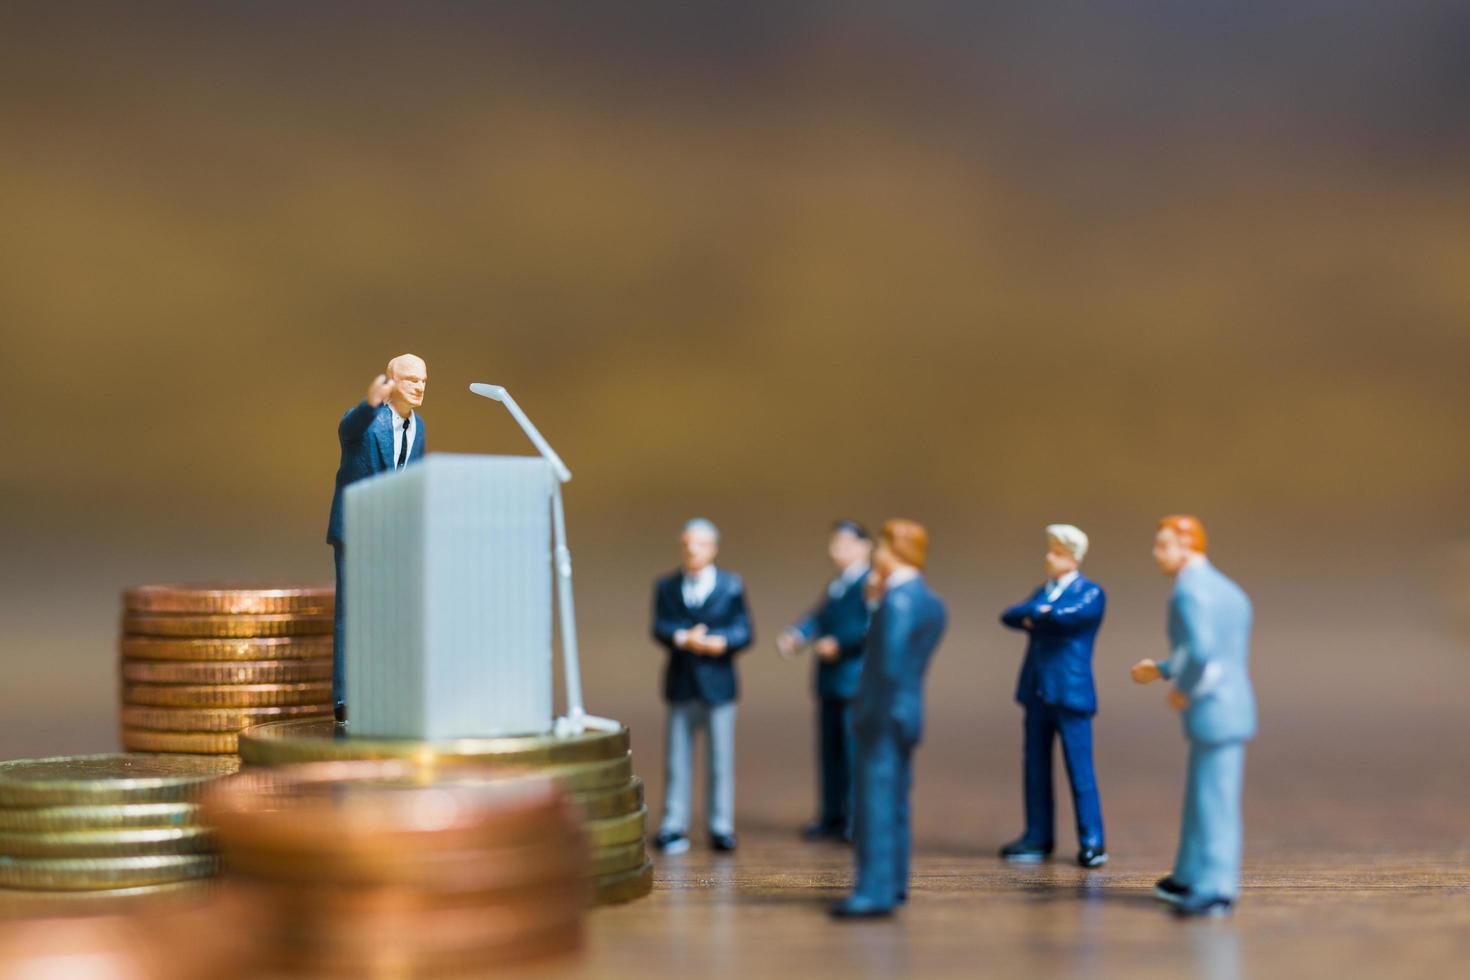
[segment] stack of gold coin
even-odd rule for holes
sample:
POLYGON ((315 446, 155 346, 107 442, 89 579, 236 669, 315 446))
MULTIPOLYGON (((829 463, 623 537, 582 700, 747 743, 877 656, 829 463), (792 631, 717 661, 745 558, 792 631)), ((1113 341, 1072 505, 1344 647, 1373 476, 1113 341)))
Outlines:
POLYGON ((443 977, 571 952, 581 947, 583 913, 588 905, 588 856, 579 813, 553 778, 538 774, 505 775, 397 760, 317 763, 247 771, 215 785, 203 800, 206 819, 218 836, 224 866, 223 891, 242 910, 238 926, 254 937, 260 956, 255 969, 307 975, 443 977))
POLYGON ((646 816, 642 780, 632 773, 629 730, 593 731, 571 736, 537 736, 435 741, 365 738, 349 734, 349 728, 328 719, 267 723, 240 734, 239 754, 246 769, 333 760, 408 760, 427 765, 469 766, 496 771, 534 772, 554 778, 581 809, 591 850, 591 881, 595 903, 611 904, 643 897, 653 888, 653 869, 645 850, 646 816))
POLYGON ((331 714, 333 588, 197 586, 144 586, 125 591, 120 670, 122 686, 121 739, 124 749, 147 752, 234 753, 238 732, 251 725, 274 720, 331 714))
POLYGON ((200 825, 196 797, 206 784, 239 768, 234 757, 141 754, 82 756, 0 762, 0 888, 49 893, 109 891, 112 895, 153 893, 175 883, 207 878, 217 870, 212 838, 200 825))

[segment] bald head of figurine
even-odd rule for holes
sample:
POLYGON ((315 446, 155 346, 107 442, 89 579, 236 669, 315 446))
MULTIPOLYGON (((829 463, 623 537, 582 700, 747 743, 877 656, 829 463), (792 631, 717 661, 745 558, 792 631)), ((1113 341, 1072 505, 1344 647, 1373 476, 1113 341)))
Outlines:
POLYGON ((414 354, 402 354, 389 361, 385 374, 395 384, 389 398, 395 411, 401 416, 405 416, 422 405, 427 382, 427 367, 423 359, 414 354))
POLYGON ((1188 515, 1171 515, 1160 520, 1153 548, 1153 557, 1164 575, 1175 576, 1188 567, 1205 559, 1208 541, 1204 528, 1198 518, 1188 515))
POLYGON ((684 527, 681 539, 681 564, 686 575, 694 576, 713 563, 718 553, 719 545, 719 531, 713 523, 700 517, 688 522, 684 527))

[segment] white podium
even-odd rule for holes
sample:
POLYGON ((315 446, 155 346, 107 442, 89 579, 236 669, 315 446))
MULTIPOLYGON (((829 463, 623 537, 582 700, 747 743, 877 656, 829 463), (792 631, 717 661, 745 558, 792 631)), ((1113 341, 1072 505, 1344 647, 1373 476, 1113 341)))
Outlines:
POLYGON ((546 734, 553 729, 552 504, 560 482, 549 460, 535 457, 435 454, 401 470, 360 481, 345 490, 345 652, 346 694, 352 735, 432 739, 546 734))

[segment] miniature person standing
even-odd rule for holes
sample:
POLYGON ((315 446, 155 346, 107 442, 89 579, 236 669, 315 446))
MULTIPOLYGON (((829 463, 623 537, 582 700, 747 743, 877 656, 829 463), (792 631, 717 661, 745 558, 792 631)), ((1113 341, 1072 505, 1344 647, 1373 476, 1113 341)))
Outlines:
POLYGON ((665 793, 662 823, 654 845, 666 854, 687 852, 692 789, 693 743, 696 729, 705 729, 707 769, 707 823, 711 848, 725 853, 736 849, 734 829, 735 727, 738 680, 733 659, 754 640, 741 577, 715 567, 720 532, 709 520, 693 519, 685 525, 682 536, 682 568, 655 582, 652 635, 668 652, 663 692, 668 705, 665 751, 665 793))
POLYGON ((853 892, 831 910, 839 918, 885 917, 907 900, 911 843, 910 812, 913 752, 922 739, 924 706, 923 683, 926 668, 942 637, 947 618, 944 604, 921 576, 928 550, 928 534, 920 524, 905 520, 891 520, 884 524, 873 560, 869 591, 878 598, 867 642, 859 688, 853 704, 853 721, 856 738, 856 777, 854 843, 856 871, 853 892))
POLYGON ((344 536, 342 498, 345 487, 361 479, 386 470, 399 469, 424 456, 424 423, 415 411, 422 403, 427 381, 426 363, 414 354, 402 354, 389 361, 386 371, 373 380, 363 401, 345 413, 338 427, 340 456, 326 540, 334 549, 336 582, 333 676, 334 709, 338 721, 346 720, 343 630, 345 601, 344 564, 344 536))
POLYGON ((1130 670, 1136 683, 1147 683, 1160 678, 1174 682, 1169 704, 1182 713, 1184 730, 1190 744, 1187 782, 1179 846, 1172 874, 1157 882, 1155 894, 1185 916, 1229 912, 1237 896, 1242 843, 1241 800, 1246 742, 1254 736, 1256 725, 1255 703, 1248 673, 1249 642, 1253 615, 1250 600, 1241 588, 1217 570, 1206 557, 1207 535, 1197 517, 1178 515, 1161 520, 1152 552, 1161 570, 1175 579, 1167 629, 1172 655, 1165 661, 1142 660, 1130 670))
POLYGON ((1101 587, 1082 576, 1079 569, 1090 545, 1087 535, 1074 525, 1057 524, 1046 527, 1045 581, 1027 600, 1004 611, 1000 619, 1005 626, 1028 633, 1028 642, 1015 697, 1025 710, 1024 774, 1026 827, 1021 837, 1003 847, 1000 855, 1010 861, 1034 863, 1049 857, 1054 847, 1053 742, 1060 737, 1073 799, 1080 866, 1096 869, 1108 861, 1099 795, 1093 765, 1091 720, 1098 707, 1092 668, 1094 642, 1105 612, 1106 598, 1101 587))
POLYGON ((834 525, 827 552, 838 572, 815 609, 780 635, 778 647, 784 656, 793 657, 809 643, 816 657, 813 684, 818 703, 818 745, 820 776, 820 809, 818 818, 801 829, 807 840, 850 839, 852 751, 850 705, 858 687, 869 620, 864 590, 869 573, 872 543, 868 532, 858 522, 843 520, 834 525))

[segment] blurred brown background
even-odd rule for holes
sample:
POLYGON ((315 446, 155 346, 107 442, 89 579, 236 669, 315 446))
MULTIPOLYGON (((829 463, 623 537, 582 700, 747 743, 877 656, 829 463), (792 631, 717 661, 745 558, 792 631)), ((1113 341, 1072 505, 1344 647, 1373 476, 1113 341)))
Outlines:
MULTIPOLYGON (((679 523, 705 514, 725 530, 723 564, 745 573, 761 637, 744 662, 741 814, 799 816, 807 801, 807 669, 778 661, 772 639, 823 587, 825 528, 834 517, 914 516, 936 540, 930 578, 953 606, 953 629, 932 672, 931 779, 963 784, 971 765, 1018 766, 1020 711, 1009 701, 1022 644, 994 616, 1038 581, 1044 523, 1075 521, 1094 535, 1088 568, 1113 597, 1098 656, 1103 787, 1142 764, 1179 765, 1177 735, 1158 689, 1133 689, 1125 665, 1161 651, 1166 590, 1147 555, 1155 517, 1197 511, 1214 535, 1216 562, 1251 590, 1259 608, 1255 672, 1263 713, 1261 751, 1293 751, 1328 795, 1378 792, 1353 780, 1362 754, 1443 753, 1446 783, 1464 778, 1470 657, 1449 629, 1450 545, 1464 534, 1470 397, 1470 19, 1460 3, 1320 2, 1197 8, 1151 3, 974 9, 960 4, 432 4, 6 4, 0 15, 0 322, 6 393, 0 469, 0 758, 113 747, 118 590, 139 582, 232 578, 330 579, 324 532, 336 459, 335 422, 392 354, 413 350, 431 367, 424 414, 433 451, 530 452, 502 409, 467 394, 471 380, 507 384, 575 472, 568 499, 591 709, 633 722, 642 770, 656 783, 659 657, 646 638, 649 582, 673 564, 679 523), (769 748, 794 739, 793 777, 762 781, 769 748)), ((1019 817, 1016 798, 973 801, 996 839, 1019 817)), ((1443 787, 1398 786, 1409 809, 1443 787)))

